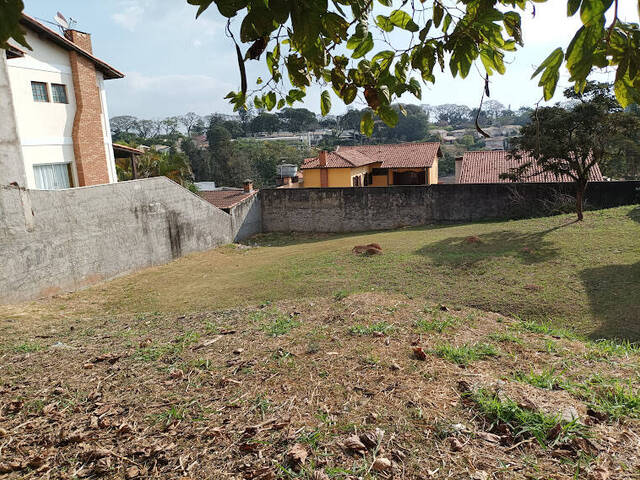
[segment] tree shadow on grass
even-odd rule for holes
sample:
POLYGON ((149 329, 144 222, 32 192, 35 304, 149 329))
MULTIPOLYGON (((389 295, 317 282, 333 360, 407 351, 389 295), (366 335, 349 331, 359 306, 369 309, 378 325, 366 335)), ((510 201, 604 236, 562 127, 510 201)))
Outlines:
POLYGON ((515 232, 511 230, 496 231, 476 236, 451 237, 436 243, 426 245, 415 252, 418 254, 430 257, 435 264, 461 264, 470 265, 484 260, 488 258, 501 257, 518 257, 526 264, 534 264, 546 261, 559 255, 559 249, 553 246, 552 242, 545 239, 547 234, 575 223, 575 220, 561 225, 539 232, 515 232))
POLYGON ((629 212, 627 215, 629 218, 639 223, 640 223, 640 206, 639 206, 629 212))
MULTIPOLYGON (((612 265, 588 269, 581 272, 581 278, 583 282, 589 299, 591 310, 595 319, 601 323, 589 336, 594 339, 601 338, 615 338, 628 340, 634 342, 640 341, 640 262, 634 264, 622 265, 612 265)), ((640 208, 635 210, 640 216, 640 208)))

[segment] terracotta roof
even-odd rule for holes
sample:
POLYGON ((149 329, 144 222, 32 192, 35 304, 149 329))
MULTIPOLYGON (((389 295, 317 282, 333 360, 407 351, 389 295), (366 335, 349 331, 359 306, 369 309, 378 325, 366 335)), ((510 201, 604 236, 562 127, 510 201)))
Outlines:
MULTIPOLYGON (((526 183, 569 182, 574 181, 567 175, 557 176, 550 172, 544 172, 537 164, 534 158, 527 154, 523 154, 521 159, 513 158, 508 151, 502 150, 498 151, 482 151, 466 152, 463 157, 460 174, 459 183, 513 183, 508 179, 501 179, 500 174, 509 172, 510 168, 515 168, 527 162, 532 162, 532 166, 524 175, 521 182, 526 183)), ((602 181, 603 177, 597 164, 591 169, 590 181, 602 181)))
MULTIPOLYGON (((380 168, 426 168, 432 166, 436 156, 442 156, 440 149, 440 143, 434 142, 425 142, 421 143, 408 143, 379 145, 345 146, 338 147, 336 151, 327 154, 327 168, 348 168, 362 166, 374 163, 381 163, 380 168)), ((318 157, 306 159, 300 169, 320 168, 318 157)))
POLYGON ((23 13, 21 23, 37 33, 45 36, 50 40, 62 47, 66 49, 75 51, 92 61, 95 65, 97 69, 103 73, 105 79, 111 79, 124 78, 125 75, 107 63, 95 57, 92 53, 88 52, 69 40, 63 37, 54 31, 39 22, 33 18, 23 13))
POLYGON ((137 154, 141 155, 145 153, 141 150, 125 145, 114 143, 113 142, 113 147, 114 151, 119 152, 123 152, 137 154))
POLYGON ((225 190, 205 191, 198 192, 198 195, 208 202, 221 209, 230 208, 240 203, 256 194, 259 190, 254 190, 251 192, 247 193, 242 189, 223 189, 225 190))

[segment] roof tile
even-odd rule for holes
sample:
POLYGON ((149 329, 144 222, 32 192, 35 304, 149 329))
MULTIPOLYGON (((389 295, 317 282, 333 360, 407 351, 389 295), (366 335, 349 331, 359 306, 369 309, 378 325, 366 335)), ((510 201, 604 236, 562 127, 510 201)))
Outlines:
MULTIPOLYGON (((550 172, 544 172, 532 156, 522 153, 522 158, 518 159, 511 156, 509 151, 501 150, 497 151, 480 151, 466 152, 463 157, 460 174, 459 183, 512 183, 510 179, 501 179, 500 174, 509 172, 509 170, 530 161, 532 166, 522 179, 522 183, 570 182, 574 181, 567 175, 557 176, 550 172)), ((603 176, 597 163, 591 170, 590 181, 603 181, 603 176)))
MULTIPOLYGON (((327 154, 327 168, 351 168, 376 163, 381 163, 380 168, 426 168, 432 166, 436 156, 441 156, 439 142, 424 142, 420 143, 411 143, 353 146, 341 146, 335 151, 327 154)), ((304 160, 301 169, 320 168, 318 157, 304 160)))
POLYGON ((232 190, 199 191, 198 194, 202 198, 215 206, 222 209, 226 208, 230 208, 238 204, 257 193, 257 190, 247 193, 242 189, 232 190))

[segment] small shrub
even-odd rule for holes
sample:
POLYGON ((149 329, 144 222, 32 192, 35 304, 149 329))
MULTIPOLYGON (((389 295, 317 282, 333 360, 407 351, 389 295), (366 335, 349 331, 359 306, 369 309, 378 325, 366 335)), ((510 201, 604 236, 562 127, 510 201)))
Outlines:
POLYGON ((556 373, 556 369, 552 368, 550 369, 546 369, 539 373, 535 373, 532 369, 530 372, 526 373, 518 371, 513 376, 514 380, 534 386, 541 389, 554 390, 564 389, 566 383, 562 377, 556 373))
POLYGON ((264 309, 254 313, 251 316, 252 321, 259 323, 263 332, 270 336, 274 337, 284 335, 288 333, 293 329, 297 327, 301 324, 296 318, 283 313, 274 307, 270 309, 264 309))
POLYGON ((40 344, 33 342, 25 342, 21 344, 14 347, 14 350, 19 353, 33 353, 42 350, 42 346, 40 344))
POLYGON ((507 332, 496 332, 488 335, 489 338, 494 341, 502 343, 514 343, 520 345, 523 343, 521 339, 511 333, 507 332))
POLYGON ((621 340, 601 339, 592 342, 588 345, 592 348, 585 354, 586 359, 595 360, 603 358, 605 359, 616 356, 619 357, 628 357, 632 355, 640 353, 640 344, 631 342, 627 340, 621 340))
POLYGON ((519 329, 533 333, 543 334, 566 339, 576 339, 579 337, 572 331, 567 329, 554 327, 547 323, 542 323, 534 321, 521 321, 518 325, 519 329))
POLYGON ((485 358, 499 356, 499 352, 494 345, 484 343, 478 343, 474 344, 466 344, 459 347, 455 347, 449 344, 440 344, 435 347, 434 352, 437 356, 456 364, 465 366, 476 360, 485 359, 485 358))
POLYGON ((417 320, 415 323, 416 328, 423 332, 436 332, 441 333, 450 328, 454 326, 457 322, 455 317, 447 315, 430 320, 424 319, 417 320))
POLYGON ((604 413, 610 418, 617 419, 627 416, 627 417, 640 418, 640 393, 634 388, 632 382, 624 383, 617 379, 609 379, 596 375, 585 382, 574 386, 571 390, 573 394, 577 396, 586 403, 594 410, 604 413))
POLYGON ((348 292, 345 290, 340 290, 336 292, 335 292, 333 296, 334 301, 338 302, 348 297, 348 292))
POLYGON ((550 415, 541 411, 524 409, 515 402, 507 398, 500 399, 497 395, 484 389, 474 392, 467 395, 473 401, 476 409, 495 426, 500 425, 505 425, 509 427, 515 439, 533 437, 543 446, 553 446, 557 444, 564 443, 578 436, 584 436, 587 428, 575 420, 571 422, 563 422, 560 415, 550 415), (556 432, 557 425, 561 425, 561 429, 556 432))

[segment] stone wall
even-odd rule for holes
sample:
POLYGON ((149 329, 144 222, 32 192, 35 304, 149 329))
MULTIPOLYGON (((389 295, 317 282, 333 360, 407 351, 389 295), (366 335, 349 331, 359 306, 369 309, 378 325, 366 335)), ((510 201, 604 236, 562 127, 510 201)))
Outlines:
POLYGON ((231 216, 164 177, 159 177, 118 183, 57 191, 26 190, 8 186, 0 186, 0 303, 10 303, 78 289, 94 283, 146 267, 165 263, 188 253, 204 250, 233 241, 231 216))
MULTIPOLYGON (((404 226, 418 226, 436 222, 457 222, 517 218, 548 215, 572 208, 574 184, 480 184, 361 188, 262 189, 260 193, 261 199, 263 232, 349 232, 398 228, 404 226)), ((640 182, 595 182, 588 185, 586 198, 587 208, 605 208, 628 204, 640 203, 640 182)))

